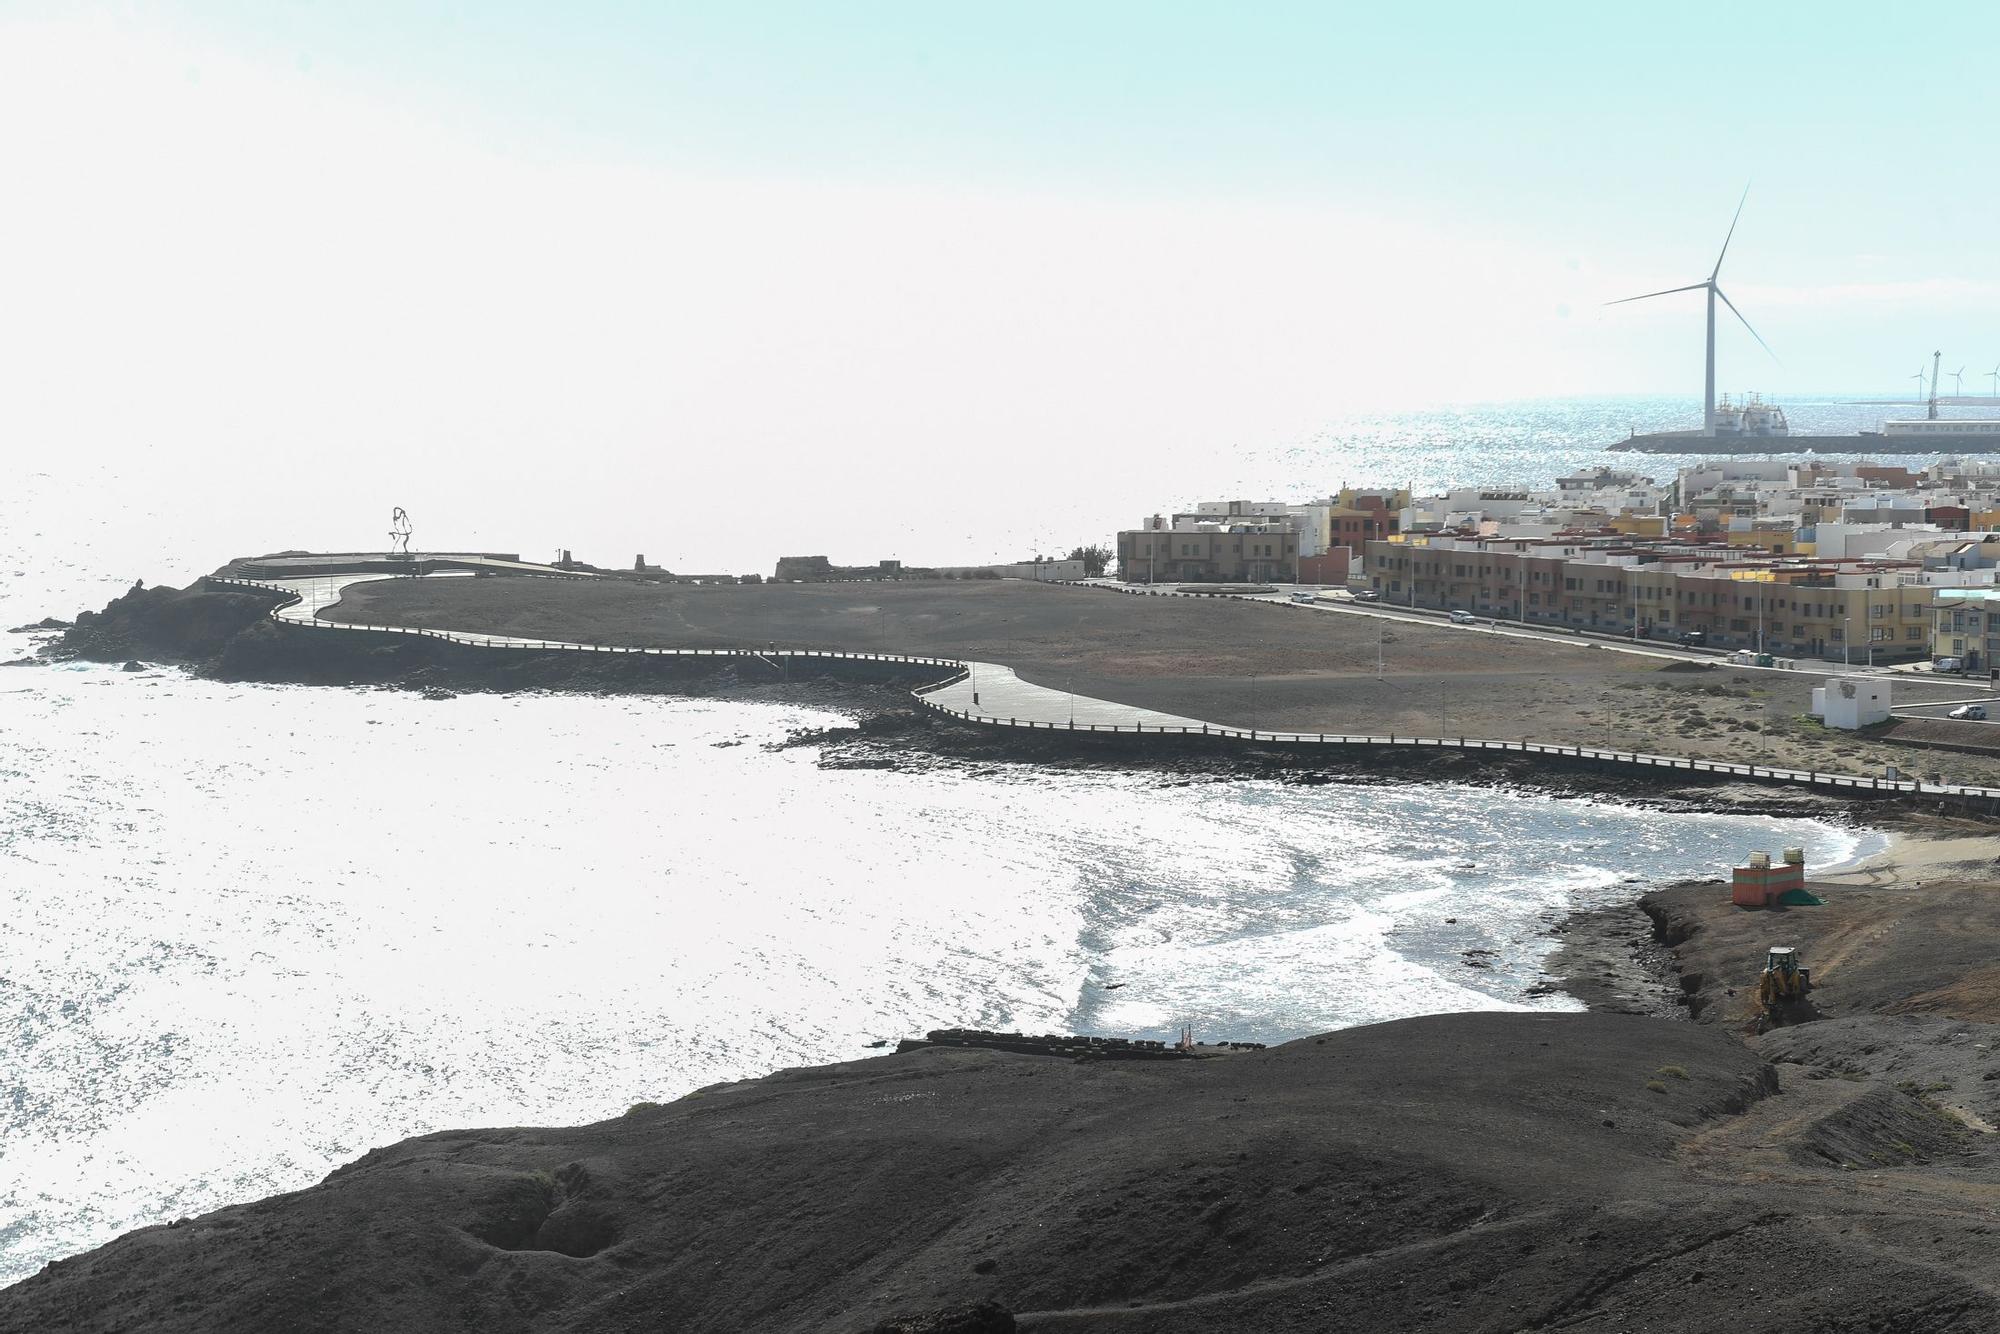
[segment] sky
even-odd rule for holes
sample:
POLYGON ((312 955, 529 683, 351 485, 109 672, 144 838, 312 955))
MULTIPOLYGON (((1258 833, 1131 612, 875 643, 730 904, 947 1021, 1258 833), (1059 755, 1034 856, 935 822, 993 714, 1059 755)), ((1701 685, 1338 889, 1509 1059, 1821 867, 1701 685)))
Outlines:
MULTIPOLYGON (((448 512, 454 483, 581 535, 606 491, 662 515, 651 555, 688 564, 840 547, 844 533, 895 526, 939 562, 1016 554, 952 518, 970 479, 985 506, 1064 506, 1050 492, 1101 494, 1137 465, 1306 438, 1350 411, 1575 395, 1684 394, 1699 412, 1702 303, 1698 292, 1610 308, 1607 300, 1704 279, 1747 186, 1722 286, 1778 354, 1724 325, 1721 388, 1784 394, 1900 392, 1934 347, 1979 390, 2000 360, 2000 238, 1985 10, 1947 4, 1893 19, 1881 6, 1149 4, 52 4, 0 1, 0 435, 53 457, 110 459, 136 478, 265 458, 313 461, 314 494, 376 510, 389 472, 431 513, 448 512)), ((269 502, 247 479, 232 498, 269 502)))

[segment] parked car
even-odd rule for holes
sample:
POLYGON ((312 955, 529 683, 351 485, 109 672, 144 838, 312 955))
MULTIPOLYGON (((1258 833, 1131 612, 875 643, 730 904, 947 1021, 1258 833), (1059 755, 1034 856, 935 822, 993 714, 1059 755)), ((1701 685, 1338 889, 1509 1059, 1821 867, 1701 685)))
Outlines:
POLYGON ((1381 594, 1373 590, 1363 590, 1353 594, 1353 600, 1359 602, 1376 602, 1381 600, 1381 594))
POLYGON ((1291 601, 1299 603, 1312 603, 1317 600, 1317 596, 1313 591, 1293 591, 1290 596, 1291 601))
POLYGON ((1971 720, 1987 720, 1987 707, 1982 704, 1965 704, 1952 709, 1947 716, 1952 719, 1971 720))
POLYGON ((1678 637, 1678 643, 1684 647, 1706 647, 1706 635, 1705 631, 1697 629, 1682 632, 1678 637))
POLYGON ((1932 667, 1932 672, 1947 673, 1957 673, 1963 671, 1963 664, 1962 659, 1955 657, 1941 657, 1934 660, 1932 667))
POLYGON ((1453 609, 1449 613, 1449 619, 1452 623, 1465 625, 1476 624, 1478 619, 1469 611, 1453 609))

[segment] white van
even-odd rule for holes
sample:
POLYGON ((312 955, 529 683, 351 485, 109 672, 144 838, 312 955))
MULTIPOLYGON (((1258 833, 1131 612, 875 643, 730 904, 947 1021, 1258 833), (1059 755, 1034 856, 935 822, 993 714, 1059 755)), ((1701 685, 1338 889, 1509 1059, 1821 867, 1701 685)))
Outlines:
POLYGON ((1956 673, 1963 671, 1963 664, 1962 659, 1955 657, 1942 657, 1934 660, 1932 667, 1932 672, 1945 673, 1956 673))

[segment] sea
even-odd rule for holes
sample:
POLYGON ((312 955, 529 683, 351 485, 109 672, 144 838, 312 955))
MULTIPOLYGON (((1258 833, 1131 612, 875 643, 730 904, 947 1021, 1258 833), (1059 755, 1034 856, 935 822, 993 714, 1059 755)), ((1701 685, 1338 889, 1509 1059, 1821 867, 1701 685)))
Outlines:
MULTIPOLYGON (((453 1126, 581 1123, 778 1068, 869 1057, 900 1038, 947 1026, 1144 1036, 1277 1042, 1333 1028, 1448 1010, 1577 1008, 1537 989, 1554 924, 1574 909, 1628 901, 1653 882, 1718 873, 1752 849, 1804 844, 1814 865, 1842 864, 1885 846, 1878 832, 1829 822, 1686 813, 1439 783, 1298 785, 1000 765, 916 772, 820 768, 815 748, 781 745, 794 730, 839 725, 839 710, 793 702, 530 693, 433 699, 394 690, 217 684, 172 668, 68 663, 0 668, 0 1283, 133 1229, 308 1185, 375 1146, 453 1126)), ((137 580, 177 583, 238 553, 271 548, 269 514, 204 503, 200 476, 153 470, 143 486, 96 460, 15 469, 0 500, 0 628, 101 605, 137 580)), ((1318 436, 1233 456, 1166 495, 1101 497, 1106 516, 1220 494, 1308 495, 1347 483, 1542 482, 1600 461, 1668 476, 1677 460, 1599 453, 1607 433, 1672 423, 1653 399, 1461 407, 1347 421, 1318 436)), ((1788 406, 1795 424, 1837 429, 1861 415, 1834 401, 1788 406)), ((283 479, 302 528, 314 528, 311 486, 283 479)), ((0 639, 0 661, 33 652, 38 635, 0 639)))

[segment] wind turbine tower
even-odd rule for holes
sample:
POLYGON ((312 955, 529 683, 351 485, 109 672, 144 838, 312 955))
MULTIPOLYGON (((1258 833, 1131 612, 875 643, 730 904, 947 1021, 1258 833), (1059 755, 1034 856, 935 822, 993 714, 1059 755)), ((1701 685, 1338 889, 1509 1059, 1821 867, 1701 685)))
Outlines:
POLYGON ((1714 436, 1716 423, 1716 382, 1715 359, 1716 303, 1719 298, 1775 361, 1775 354, 1718 286, 1719 272, 1747 197, 1747 185, 1709 278, 1701 282, 1605 303, 1609 305, 1622 304, 1687 291, 1704 290, 1707 294, 1704 424, 1702 434, 1714 436))

